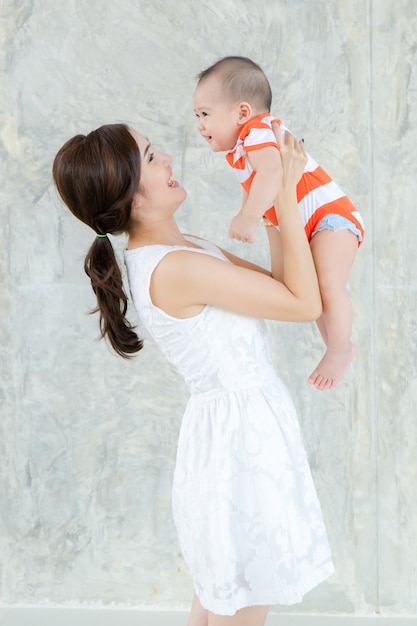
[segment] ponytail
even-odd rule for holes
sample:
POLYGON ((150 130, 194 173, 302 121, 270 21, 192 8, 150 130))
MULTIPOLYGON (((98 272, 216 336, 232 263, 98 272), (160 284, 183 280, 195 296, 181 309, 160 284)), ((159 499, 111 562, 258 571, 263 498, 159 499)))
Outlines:
MULTIPOLYGON (((132 201, 139 188, 140 172, 140 155, 138 146, 128 127, 123 124, 114 124, 101 127, 86 136, 78 135, 66 142, 55 157, 53 168, 53 178, 61 198, 75 216, 93 229, 96 234, 105 233, 119 234, 128 231, 132 201)), ((124 291, 122 275, 111 242, 107 236, 99 235, 94 241, 85 257, 84 268, 97 299, 97 306, 91 313, 98 312, 101 337, 107 337, 116 353, 126 359, 143 348, 143 341, 138 338, 126 316, 128 299, 124 291)))
POLYGON ((126 358, 142 349, 143 341, 139 339, 132 326, 126 318, 128 299, 123 289, 122 275, 110 240, 106 237, 102 240, 96 237, 85 258, 84 269, 90 279, 92 288, 97 298, 97 306, 90 313, 99 313, 99 321, 101 337, 107 337, 116 353, 126 358))

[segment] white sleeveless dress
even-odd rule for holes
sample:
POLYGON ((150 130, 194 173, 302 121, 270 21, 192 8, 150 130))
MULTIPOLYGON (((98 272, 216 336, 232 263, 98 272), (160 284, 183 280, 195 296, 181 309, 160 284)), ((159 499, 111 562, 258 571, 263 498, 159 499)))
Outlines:
POLYGON ((153 245, 124 251, 133 303, 143 324, 169 362, 173 364, 188 384, 191 394, 181 425, 173 484, 173 514, 183 555, 192 575, 196 593, 203 607, 219 615, 232 615, 241 608, 254 605, 293 604, 302 601, 303 595, 334 572, 324 521, 312 479, 293 404, 288 391, 271 366, 265 321, 239 315, 208 305, 200 314, 188 319, 175 319, 152 304, 149 291, 152 272, 166 254, 185 249, 194 254, 211 254, 229 262, 213 244, 199 240, 193 240, 202 249, 153 245))

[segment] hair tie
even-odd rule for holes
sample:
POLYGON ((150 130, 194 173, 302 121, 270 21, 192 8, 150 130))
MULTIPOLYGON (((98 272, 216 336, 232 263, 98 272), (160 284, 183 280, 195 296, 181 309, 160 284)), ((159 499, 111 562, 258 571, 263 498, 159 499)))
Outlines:
POLYGON ((96 233, 96 236, 100 238, 104 238, 107 237, 107 232, 106 234, 102 234, 96 233))

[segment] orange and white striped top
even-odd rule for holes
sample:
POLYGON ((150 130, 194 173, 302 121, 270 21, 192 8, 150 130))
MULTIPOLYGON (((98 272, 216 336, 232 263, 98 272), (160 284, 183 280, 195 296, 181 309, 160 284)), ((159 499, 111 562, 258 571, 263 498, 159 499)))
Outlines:
MULTIPOLYGON (((297 198, 300 213, 307 237, 310 241, 312 235, 323 218, 329 214, 338 214, 350 220, 358 229, 362 236, 362 242, 364 235, 364 225, 361 215, 342 190, 307 152, 308 160, 305 167, 304 172, 297 186, 297 198)), ((280 120, 267 113, 256 116, 243 126, 236 144, 226 155, 226 159, 233 168, 244 190, 248 193, 255 174, 246 157, 246 153, 255 150, 269 146, 278 146, 272 128, 273 121, 279 124, 283 134, 287 129, 280 120)), ((272 205, 265 213, 266 217, 274 224, 279 226, 274 207, 272 205)), ((362 244, 358 240, 358 245, 362 244)))

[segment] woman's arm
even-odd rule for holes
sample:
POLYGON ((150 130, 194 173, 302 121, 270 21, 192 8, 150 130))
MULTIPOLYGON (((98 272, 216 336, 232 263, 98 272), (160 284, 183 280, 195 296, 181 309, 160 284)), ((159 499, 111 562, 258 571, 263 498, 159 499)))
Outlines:
POLYGON ((272 274, 277 280, 281 280, 294 294, 303 297, 321 302, 317 276, 309 244, 299 215, 296 193, 296 186, 300 177, 299 164, 302 163, 304 169, 307 158, 305 154, 303 143, 297 142, 291 134, 286 132, 284 142, 278 124, 273 124, 274 131, 280 150, 283 168, 283 179, 276 198, 274 204, 280 227, 279 235, 273 228, 267 227, 271 249, 272 274))
POLYGON ((287 321, 314 321, 321 313, 320 303, 299 293, 293 293, 286 285, 263 273, 228 263, 220 259, 192 251, 174 251, 165 256, 154 271, 151 283, 151 296, 154 304, 172 316, 179 318, 187 318, 196 315, 208 304, 244 315, 269 319, 287 321))
MULTIPOLYGON (((306 161, 303 147, 287 134, 284 142, 277 133, 283 167, 280 188, 275 204, 280 223, 282 251, 284 261, 282 282, 262 272, 223 261, 211 256, 191 251, 175 251, 166 256, 154 271, 151 288, 153 303, 175 317, 184 318, 193 316, 208 304, 246 315, 286 321, 312 321, 321 315, 321 301, 314 264, 298 211, 296 195, 296 186, 306 161)), ((269 236, 272 254, 276 243, 273 231, 269 236)))
MULTIPOLYGON (((239 257, 220 247, 216 246, 221 253, 232 263, 239 266, 266 274, 266 275, 271 276, 271 271, 264 268, 256 264, 239 257)), ((191 237, 198 240, 205 241, 203 238, 194 235, 184 234, 185 237, 191 237)))
POLYGON ((219 248, 223 255, 232 263, 241 267, 262 273, 268 276, 272 276, 271 271, 264 268, 256 264, 234 255, 228 251, 221 248, 219 248))
POLYGON ((270 247, 270 251, 271 273, 276 280, 283 281, 283 256, 281 239, 281 235, 279 230, 272 225, 266 227, 266 230, 269 242, 270 247))

